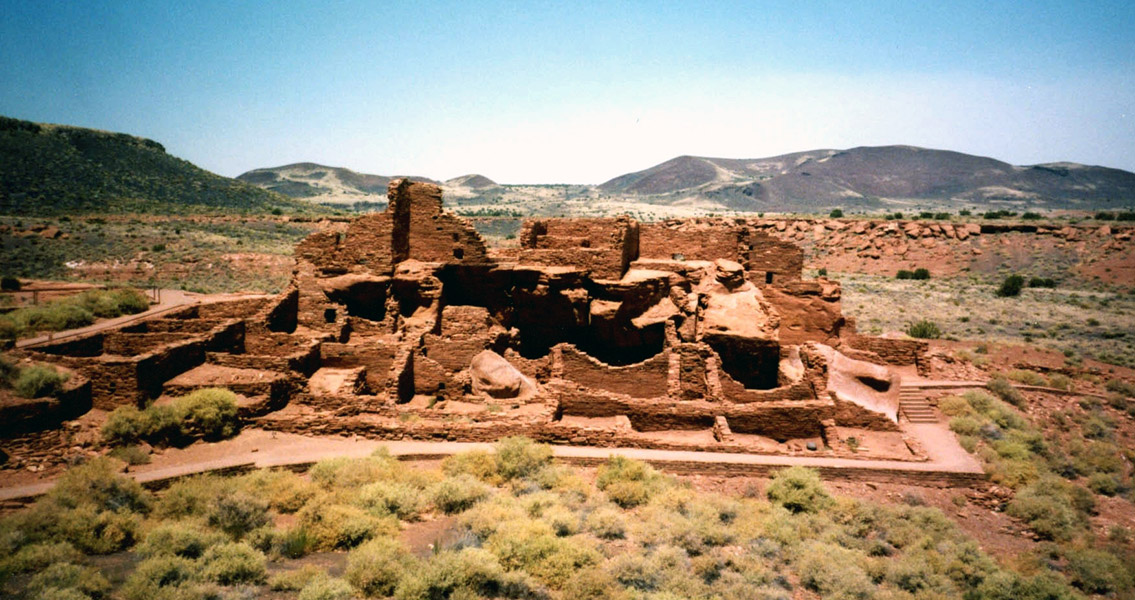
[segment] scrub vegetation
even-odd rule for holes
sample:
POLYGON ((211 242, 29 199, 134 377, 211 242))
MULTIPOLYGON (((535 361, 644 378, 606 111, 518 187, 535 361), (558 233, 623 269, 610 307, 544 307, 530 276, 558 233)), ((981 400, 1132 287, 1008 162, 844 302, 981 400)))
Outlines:
MULTIPOLYGON (((262 470, 236 476, 203 475, 184 479, 153 493, 119 474, 116 462, 101 458, 70 470, 45 498, 0 520, 0 571, 4 595, 61 598, 188 598, 249 597, 434 599, 439 598, 613 598, 617 599, 748 598, 981 598, 1022 600, 1130 593, 1131 556, 1102 546, 1044 546, 1045 555, 1013 565, 999 564, 935 507, 880 504, 832 495, 814 471, 796 467, 776 473, 763 492, 741 496, 700 494, 684 482, 637 461, 615 456, 593 474, 552 462, 550 448, 520 437, 502 440, 493 452, 470 452, 447 458, 438 470, 401 462, 382 451, 361 459, 335 458, 318 462, 305 475, 283 470, 262 470), (418 523, 435 521, 445 527, 428 547, 404 534, 418 523), (128 571, 101 573, 95 555, 128 556, 128 571), (343 556, 342 568, 330 569, 304 557, 321 552, 343 556)), ((987 401, 957 400, 959 414, 992 421, 1003 409, 992 397, 987 401)), ((1005 427, 1028 436, 1026 424, 1006 422, 1005 427)))

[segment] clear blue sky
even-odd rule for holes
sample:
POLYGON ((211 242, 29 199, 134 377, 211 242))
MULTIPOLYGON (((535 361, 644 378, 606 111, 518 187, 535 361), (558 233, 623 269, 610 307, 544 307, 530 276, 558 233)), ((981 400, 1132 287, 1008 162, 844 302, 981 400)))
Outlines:
POLYGON ((1019 164, 1066 160, 1135 170, 1135 2, 918 2, 600 2, 588 5, 533 2, 121 2, 0 0, 0 115, 126 132, 158 140, 172 153, 229 177, 254 168, 308 160, 378 174, 412 174, 444 179, 476 171, 503 183, 597 182, 683 154, 747 158, 818 148, 908 144, 977 153, 1019 164))

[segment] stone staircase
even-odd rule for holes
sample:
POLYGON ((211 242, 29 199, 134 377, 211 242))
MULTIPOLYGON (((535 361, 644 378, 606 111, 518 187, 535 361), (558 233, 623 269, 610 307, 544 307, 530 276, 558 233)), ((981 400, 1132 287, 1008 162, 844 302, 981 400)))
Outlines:
POLYGON ((938 417, 922 389, 911 387, 901 387, 899 412, 911 423, 938 423, 938 417))

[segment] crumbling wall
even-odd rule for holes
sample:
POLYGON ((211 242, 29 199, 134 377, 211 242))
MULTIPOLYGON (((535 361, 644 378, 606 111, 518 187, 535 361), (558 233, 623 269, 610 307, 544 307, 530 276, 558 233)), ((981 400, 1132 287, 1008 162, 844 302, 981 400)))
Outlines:
POLYGON ((667 395, 670 365, 669 356, 665 352, 637 364, 617 367, 604 364, 568 344, 562 344, 556 347, 562 357, 562 378, 589 388, 617 393, 639 398, 663 397, 667 395))
POLYGON ((743 239, 745 247, 743 264, 754 282, 768 284, 779 284, 783 282, 801 279, 804 262, 803 250, 795 244, 781 241, 763 232, 745 228, 743 239))
POLYGON ((742 241, 743 233, 738 225, 715 219, 671 219, 660 222, 642 225, 640 238, 639 255, 643 258, 712 261, 718 259, 725 259, 740 263, 744 262, 742 241))
POLYGON ((525 221, 519 236, 521 248, 517 257, 520 263, 579 268, 588 271, 593 279, 619 279, 639 256, 640 225, 631 218, 623 216, 614 218, 574 219, 537 219, 525 221))
POLYGON ((929 343, 919 340, 886 338, 851 334, 844 337, 843 341, 848 344, 851 348, 874 353, 889 364, 902 366, 913 365, 918 365, 924 362, 929 343))
POLYGON ((829 345, 839 345, 841 333, 846 322, 841 309, 841 291, 839 283, 823 279, 811 280, 790 280, 781 285, 771 285, 763 288, 764 297, 780 316, 780 342, 785 345, 797 345, 810 341, 820 342, 829 345))

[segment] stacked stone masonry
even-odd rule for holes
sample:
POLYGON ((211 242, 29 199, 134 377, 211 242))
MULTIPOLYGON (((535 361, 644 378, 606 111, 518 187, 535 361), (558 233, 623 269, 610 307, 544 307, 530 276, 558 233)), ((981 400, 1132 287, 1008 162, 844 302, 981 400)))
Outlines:
POLYGON ((834 441, 841 426, 897 433, 898 375, 878 365, 918 365, 926 345, 859 336, 841 314, 839 283, 822 278, 803 279, 803 251, 779 235, 789 227, 743 219, 699 219, 641 224, 630 218, 528 220, 521 229, 519 249, 491 253, 467 221, 442 211, 440 187, 397 179, 389 185, 389 208, 311 235, 295 248, 296 265, 291 286, 274 299, 200 305, 163 318, 24 351, 34 358, 67 366, 89 380, 90 405, 105 410, 217 384, 268 410, 247 414, 259 426, 286 431, 348 432, 382 438, 484 440, 519 434, 561 443, 742 451, 793 451, 792 440, 834 441))

